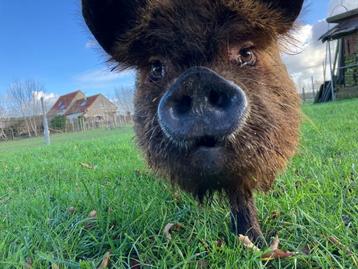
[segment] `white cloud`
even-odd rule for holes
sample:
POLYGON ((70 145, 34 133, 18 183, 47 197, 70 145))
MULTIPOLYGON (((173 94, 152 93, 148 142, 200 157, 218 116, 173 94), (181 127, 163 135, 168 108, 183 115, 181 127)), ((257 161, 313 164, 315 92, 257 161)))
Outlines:
POLYGON ((287 66, 288 70, 295 82, 298 89, 302 89, 303 86, 307 89, 311 89, 311 82, 312 76, 318 84, 323 82, 323 64, 325 57, 325 51, 326 45, 319 41, 319 37, 328 30, 328 23, 321 21, 314 25, 305 25, 294 35, 298 44, 287 49, 292 55, 284 55, 283 59, 287 66))
POLYGON ((58 97, 58 95, 54 93, 48 93, 41 91, 35 91, 32 93, 34 97, 36 100, 40 100, 43 97, 45 101, 54 100, 52 99, 57 99, 58 97))
POLYGON ((59 97, 59 95, 54 93, 49 93, 42 91, 36 91, 32 92, 32 94, 35 99, 35 100, 40 101, 40 100, 43 96, 44 100, 45 108, 47 110, 51 107, 52 107, 59 97))

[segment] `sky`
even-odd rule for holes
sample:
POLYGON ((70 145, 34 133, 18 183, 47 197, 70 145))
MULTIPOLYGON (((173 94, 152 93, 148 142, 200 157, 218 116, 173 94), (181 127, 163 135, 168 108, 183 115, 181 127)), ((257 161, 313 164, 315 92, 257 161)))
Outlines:
MULTIPOLYGON (((63 94, 80 89, 88 95, 100 93, 112 98, 115 88, 134 87, 135 71, 127 71, 120 73, 110 71, 110 67, 105 63, 108 57, 98 46, 87 29, 82 19, 80 9, 80 0, 64 0, 60 1, 38 0, 0 0, 0 96, 3 96, 11 83, 16 80, 34 79, 44 85, 47 97, 53 99, 63 94)), ((324 57, 324 47, 317 41, 318 37, 326 31, 328 27, 324 20, 328 15, 341 12, 344 8, 335 8, 341 1, 337 0, 307 0, 300 19, 301 29, 295 34, 300 43, 295 49, 302 52, 295 56, 282 55, 288 66, 288 70, 297 84, 298 89, 306 85, 313 75, 316 81, 322 80, 322 64, 324 57)), ((358 7, 358 1, 354 0, 343 1, 350 8, 358 7)))
POLYGON ((59 1, 39 0, 0 0, 0 97, 14 80, 33 79, 42 83, 48 94, 53 93, 58 95, 78 89, 82 89, 86 94, 91 95, 100 92, 110 96, 115 87, 133 86, 133 71, 120 74, 111 72, 106 64, 107 57, 101 49, 96 47, 88 30, 82 20, 79 0, 63 0, 59 1))

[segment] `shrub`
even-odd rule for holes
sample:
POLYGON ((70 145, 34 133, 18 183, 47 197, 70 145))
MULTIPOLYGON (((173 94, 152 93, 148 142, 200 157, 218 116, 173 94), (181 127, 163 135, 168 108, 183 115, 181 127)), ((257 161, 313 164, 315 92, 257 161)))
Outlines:
POLYGON ((53 129, 62 130, 64 130, 66 125, 66 117, 64 116, 57 116, 53 118, 50 123, 50 127, 53 129))

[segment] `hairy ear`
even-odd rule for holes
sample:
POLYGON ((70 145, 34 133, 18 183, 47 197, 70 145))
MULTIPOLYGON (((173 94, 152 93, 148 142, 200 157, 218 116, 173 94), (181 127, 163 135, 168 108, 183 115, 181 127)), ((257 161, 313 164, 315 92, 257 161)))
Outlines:
POLYGON ((304 0, 259 0, 265 3, 271 7, 276 9, 279 10, 288 22, 292 23, 296 20, 299 15, 301 11, 303 6, 304 0))
POLYGON ((116 42, 119 40, 135 25, 139 9, 145 5, 146 0, 82 0, 82 12, 85 20, 90 30, 99 43, 107 53, 111 55, 116 42))

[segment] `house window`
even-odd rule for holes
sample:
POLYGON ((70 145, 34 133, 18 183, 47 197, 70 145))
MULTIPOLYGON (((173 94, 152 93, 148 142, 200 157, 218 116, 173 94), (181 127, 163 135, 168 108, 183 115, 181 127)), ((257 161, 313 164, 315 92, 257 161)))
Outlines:
POLYGON ((65 109, 65 105, 62 101, 59 105, 59 110, 64 110, 65 109))

